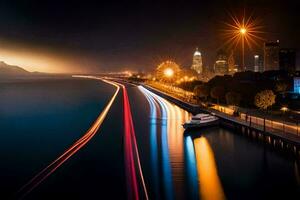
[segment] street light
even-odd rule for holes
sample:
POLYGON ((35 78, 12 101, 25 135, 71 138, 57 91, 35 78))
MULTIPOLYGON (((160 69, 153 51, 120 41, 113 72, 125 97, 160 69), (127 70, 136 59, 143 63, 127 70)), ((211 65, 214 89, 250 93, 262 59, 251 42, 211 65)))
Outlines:
POLYGON ((247 30, 246 28, 240 28, 240 32, 242 35, 246 34, 247 30))
POLYGON ((247 33, 247 29, 245 27, 241 27, 239 31, 241 36, 242 42, 242 64, 243 70, 246 70, 245 65, 245 52, 244 48, 245 49, 244 47, 245 37, 247 33))
POLYGON ((282 110, 283 112, 284 113, 289 110, 288 109, 288 108, 284 106, 284 107, 281 108, 281 112, 282 110))
POLYGON ((245 64, 245 42, 250 48, 251 49, 252 48, 252 44, 259 46, 259 45, 256 40, 258 40, 263 41, 264 39, 258 35, 264 33, 264 32, 260 30, 263 28, 260 24, 259 26, 259 21, 254 19, 250 15, 247 19, 245 15, 241 18, 235 17, 237 16, 230 15, 232 22, 230 23, 225 22, 225 23, 228 27, 224 30, 224 36, 227 41, 222 45, 230 45, 230 47, 234 47, 235 49, 241 42, 242 48, 242 67, 244 71, 246 69, 245 64))

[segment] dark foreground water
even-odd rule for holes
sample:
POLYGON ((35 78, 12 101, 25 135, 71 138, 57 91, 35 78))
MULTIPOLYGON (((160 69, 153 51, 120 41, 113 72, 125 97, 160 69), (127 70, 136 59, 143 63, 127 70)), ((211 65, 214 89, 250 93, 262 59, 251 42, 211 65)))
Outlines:
MULTIPOLYGON (((144 95, 137 87, 128 86, 128 91, 145 180, 150 199, 297 199, 300 193, 299 160, 292 156, 283 152, 226 129, 214 128, 204 130, 197 135, 184 136, 181 124, 190 117, 188 113, 170 103, 165 103, 165 107, 160 106, 161 102, 153 98, 154 104, 147 100, 144 95)), ((62 153, 84 134, 114 93, 115 88, 99 81, 75 79, 49 79, 34 81, 21 81, 5 83, 0 83, 0 185, 1 199, 5 199, 9 194, 11 198, 20 187, 62 153)), ((29 194, 25 199, 126 199, 126 188, 123 139, 123 105, 121 92, 116 99, 104 122, 93 139, 29 194)), ((142 189, 139 196, 143 197, 142 189)))
POLYGON ((52 78, 53 79, 31 80, 18 80, 2 81, 0 84, 0 137, 0 189, 2 197, 7 195, 14 194, 20 187, 62 153, 82 135, 84 134, 109 100, 114 91, 110 85, 104 84, 98 81, 52 78))

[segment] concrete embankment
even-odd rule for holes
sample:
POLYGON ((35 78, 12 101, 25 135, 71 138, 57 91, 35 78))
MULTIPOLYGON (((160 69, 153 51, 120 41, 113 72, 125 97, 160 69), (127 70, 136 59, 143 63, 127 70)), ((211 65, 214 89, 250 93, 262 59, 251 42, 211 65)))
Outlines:
POLYGON ((152 92, 170 101, 176 105, 189 112, 193 114, 196 114, 202 112, 207 113, 211 113, 198 105, 196 105, 188 103, 176 98, 169 95, 158 90, 147 85, 142 85, 146 88, 152 92))

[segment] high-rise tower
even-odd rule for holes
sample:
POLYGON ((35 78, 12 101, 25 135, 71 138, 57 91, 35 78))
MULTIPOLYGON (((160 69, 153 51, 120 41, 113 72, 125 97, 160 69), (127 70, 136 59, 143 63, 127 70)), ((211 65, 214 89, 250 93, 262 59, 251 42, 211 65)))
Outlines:
POLYGON ((275 70, 279 70, 279 51, 280 49, 279 44, 279 40, 275 42, 268 42, 264 43, 264 71, 275 70))
POLYGON ((195 70, 198 74, 201 74, 203 71, 202 57, 200 51, 198 49, 197 47, 193 57, 193 63, 191 69, 195 70))
POLYGON ((228 71, 228 60, 226 52, 224 50, 220 50, 217 52, 217 56, 214 66, 214 70, 216 74, 223 74, 223 75, 228 73, 229 69, 228 71))
POLYGON ((279 69, 282 70, 286 71, 291 73, 296 71, 296 51, 295 49, 282 48, 279 52, 279 69))
POLYGON ((259 56, 260 55, 254 55, 254 72, 259 72, 259 58, 260 60, 259 56))

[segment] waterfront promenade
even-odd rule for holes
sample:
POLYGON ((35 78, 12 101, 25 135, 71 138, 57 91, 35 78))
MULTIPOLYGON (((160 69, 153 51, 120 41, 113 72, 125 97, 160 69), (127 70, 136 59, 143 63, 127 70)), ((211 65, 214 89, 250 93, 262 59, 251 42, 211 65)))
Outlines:
POLYGON ((249 115, 245 113, 240 113, 238 117, 233 115, 233 110, 230 110, 230 108, 218 106, 206 107, 186 102, 170 95, 155 88, 151 87, 147 85, 142 85, 145 87, 155 93, 165 98, 184 109, 194 114, 201 112, 213 113, 217 116, 223 120, 221 121, 229 122, 235 125, 241 126, 263 134, 266 136, 269 136, 280 141, 281 142, 285 142, 294 145, 298 150, 300 146, 299 126, 297 124, 293 124, 288 122, 282 122, 276 121, 266 118, 262 118, 257 116, 249 115))

